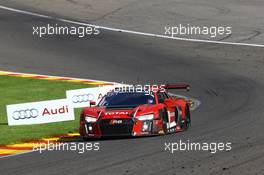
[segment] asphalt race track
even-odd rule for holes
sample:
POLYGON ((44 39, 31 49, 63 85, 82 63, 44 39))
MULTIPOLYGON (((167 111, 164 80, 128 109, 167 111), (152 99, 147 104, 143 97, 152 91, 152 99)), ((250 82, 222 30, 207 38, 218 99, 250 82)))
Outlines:
POLYGON ((76 37, 56 36, 41 38, 32 35, 32 26, 40 26, 48 23, 66 25, 56 21, 0 10, 0 69, 12 71, 76 77, 131 83, 157 83, 180 82, 189 83, 192 88, 190 92, 174 92, 193 97, 201 101, 201 106, 192 113, 192 128, 186 132, 159 137, 152 137, 133 139, 126 138, 118 139, 100 140, 100 151, 81 154, 74 152, 56 152, 33 153, 0 159, 0 174, 6 175, 13 174, 27 175, 62 174, 80 175, 87 174, 185 174, 264 174, 264 126, 263 106, 264 97, 263 93, 264 85, 264 48, 253 47, 197 43, 155 38, 115 32, 103 31, 99 36, 82 39, 76 37), (214 153, 200 151, 178 151, 173 154, 163 150, 165 142, 180 142, 178 140, 194 142, 232 142, 232 150, 228 152, 220 152, 214 153))

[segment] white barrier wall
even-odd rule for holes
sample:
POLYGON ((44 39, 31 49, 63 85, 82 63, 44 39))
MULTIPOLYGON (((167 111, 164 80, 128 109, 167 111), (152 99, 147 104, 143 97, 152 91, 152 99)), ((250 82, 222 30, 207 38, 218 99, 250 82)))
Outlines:
POLYGON ((90 101, 94 101, 97 104, 106 93, 114 89, 114 86, 102 86, 104 87, 86 88, 84 89, 70 90, 66 92, 66 97, 70 102, 71 106, 74 108, 89 107, 90 105, 90 101))
POLYGON ((9 125, 22 125, 37 124, 48 123, 74 120, 74 111, 69 100, 65 99, 61 99, 59 100, 44 101, 40 102, 28 103, 21 104, 7 105, 8 126, 9 125))
POLYGON ((90 101, 94 101, 97 104, 105 94, 115 88, 115 86, 108 85, 110 86, 106 86, 91 88, 79 89, 66 91, 66 99, 53 100, 47 101, 35 102, 19 104, 7 105, 7 109, 8 125, 12 126, 13 125, 24 125, 39 124, 57 122, 75 120, 74 113, 74 108, 90 107, 90 101))

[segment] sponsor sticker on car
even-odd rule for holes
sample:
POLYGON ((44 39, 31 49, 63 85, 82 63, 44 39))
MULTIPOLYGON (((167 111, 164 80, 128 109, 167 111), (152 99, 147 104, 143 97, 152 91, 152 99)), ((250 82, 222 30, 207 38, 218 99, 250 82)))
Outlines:
POLYGON ((112 119, 114 120, 110 120, 109 124, 111 125, 122 124, 123 122, 124 121, 120 120, 112 119))

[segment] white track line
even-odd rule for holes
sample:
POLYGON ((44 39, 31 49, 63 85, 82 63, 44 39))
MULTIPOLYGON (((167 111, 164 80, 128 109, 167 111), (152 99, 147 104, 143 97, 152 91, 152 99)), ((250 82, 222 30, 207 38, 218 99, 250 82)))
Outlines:
POLYGON ((160 38, 170 39, 183 41, 187 41, 203 43, 222 44, 229 45, 244 46, 259 47, 264 48, 264 45, 260 44, 240 43, 232 42, 216 41, 208 40, 194 39, 182 38, 178 37, 174 37, 163 35, 149 33, 134 31, 121 29, 108 27, 100 26, 77 21, 69 20, 61 18, 51 17, 53 16, 44 15, 37 13, 21 10, 4 6, 0 5, 0 9, 11 11, 23 14, 40 17, 42 18, 53 19, 63 22, 79 25, 86 26, 96 27, 98 28, 107 30, 112 31, 127 33, 140 35, 144 36, 148 36, 160 38))
POLYGON ((6 158, 13 157, 26 154, 33 153, 33 152, 37 152, 37 150, 35 151, 32 150, 32 151, 23 152, 21 153, 8 155, 4 156, 0 156, 0 159, 6 158))

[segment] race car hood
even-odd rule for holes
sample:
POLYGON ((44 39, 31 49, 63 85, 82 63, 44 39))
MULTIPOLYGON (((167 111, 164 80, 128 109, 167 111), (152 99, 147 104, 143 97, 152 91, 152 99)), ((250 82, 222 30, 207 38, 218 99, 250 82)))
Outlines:
POLYGON ((132 108, 115 108, 99 107, 95 107, 85 108, 83 111, 83 115, 86 115, 91 116, 97 118, 100 116, 103 117, 100 119, 116 119, 127 118, 131 118, 135 116, 147 114, 152 113, 154 113, 155 105, 140 105, 140 106, 132 108))
POLYGON ((83 110, 83 114, 84 116, 86 115, 91 116, 97 118, 100 116, 103 117, 100 119, 107 119, 124 118, 129 118, 133 117, 133 114, 135 110, 135 108, 129 108, 125 109, 115 108, 97 107, 89 107, 91 108, 86 108, 83 110))

